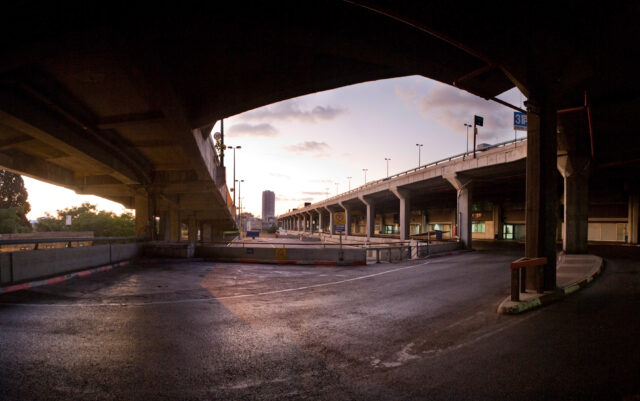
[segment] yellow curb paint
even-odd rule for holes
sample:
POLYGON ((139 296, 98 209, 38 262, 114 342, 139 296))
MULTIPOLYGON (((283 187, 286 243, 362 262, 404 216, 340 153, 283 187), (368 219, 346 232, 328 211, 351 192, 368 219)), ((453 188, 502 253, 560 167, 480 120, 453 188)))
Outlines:
POLYGON ((568 295, 579 290, 580 288, 580 286, 578 285, 575 285, 568 287, 564 289, 564 291, 565 295, 568 295))

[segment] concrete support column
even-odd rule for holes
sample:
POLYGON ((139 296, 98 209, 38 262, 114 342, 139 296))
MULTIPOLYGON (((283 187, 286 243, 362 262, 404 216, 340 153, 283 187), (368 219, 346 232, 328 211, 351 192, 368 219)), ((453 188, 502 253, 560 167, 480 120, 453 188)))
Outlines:
POLYGON ((395 196, 399 199, 400 203, 399 212, 399 222, 400 240, 410 240, 410 230, 411 208, 411 200, 410 191, 408 190, 396 187, 391 189, 395 196))
POLYGON ((174 207, 170 206, 168 214, 168 219, 166 227, 165 241, 174 242, 178 242, 180 239, 180 222, 178 210, 174 207))
POLYGON ((527 287, 533 290, 538 282, 544 290, 552 290, 556 288, 556 238, 558 201, 557 188, 557 122, 556 107, 549 101, 543 99, 539 100, 532 97, 527 102, 528 118, 526 172, 526 236, 525 257, 546 257, 548 261, 542 272, 527 268, 527 287))
POLYGON ((566 253, 573 254, 588 253, 588 201, 590 168, 591 162, 589 142, 584 139, 588 137, 588 131, 587 116, 582 111, 568 114, 561 114, 557 119, 558 133, 558 148, 557 165, 564 181, 564 227, 562 227, 563 249, 566 253))
POLYGON ((564 226, 562 234, 563 242, 563 251, 569 254, 580 254, 588 252, 588 195, 589 183, 588 160, 573 160, 578 158, 571 155, 563 155, 558 157, 558 167, 564 179, 564 226))
POLYGON ((188 241, 191 242, 197 242, 198 225, 195 216, 189 216, 188 219, 188 241))
POLYGON ((307 216, 305 213, 302 217, 302 231, 304 232, 308 231, 307 228, 307 223, 308 221, 307 216))
POLYGON ((296 218, 296 231, 301 231, 302 227, 301 217, 299 214, 296 218))
POLYGON ((628 204, 629 202, 628 217, 627 230, 628 242, 634 244, 638 244, 639 242, 640 211, 640 194, 630 194, 628 204))
POLYGON ((366 206, 366 235, 368 239, 374 236, 375 228, 375 219, 376 207, 375 200, 371 198, 367 198, 363 196, 359 196, 359 198, 366 206))
POLYGON ((210 223, 203 223, 202 228, 202 234, 201 232, 203 242, 209 242, 213 241, 212 227, 212 223, 208 222, 210 223))
POLYGON ((314 232, 314 217, 312 212, 308 212, 307 214, 309 223, 309 231, 312 235, 314 232))
POLYGON ((344 234, 347 236, 352 234, 351 226, 352 218, 352 209, 348 206, 342 202, 338 202, 343 209, 345 213, 345 230, 344 234))
POLYGON ((149 198, 147 193, 143 188, 136 191, 134 200, 135 206, 135 233, 136 237, 141 238, 150 239, 152 231, 151 217, 149 207, 149 198))
POLYGON ((335 225, 333 215, 333 211, 330 209, 326 207, 325 208, 329 214, 329 233, 332 235, 336 234, 335 233, 335 225))
POLYGON ((502 239, 503 234, 502 213, 502 209, 501 205, 495 204, 493 206, 493 215, 494 235, 494 239, 502 239))
POLYGON ((317 209, 318 215, 319 226, 318 231, 320 232, 324 232, 324 228, 323 213, 321 209, 317 209))
POLYGON ((471 209, 472 205, 471 179, 455 174, 455 175, 445 177, 454 187, 457 192, 457 216, 458 237, 466 249, 472 249, 472 213, 471 209))

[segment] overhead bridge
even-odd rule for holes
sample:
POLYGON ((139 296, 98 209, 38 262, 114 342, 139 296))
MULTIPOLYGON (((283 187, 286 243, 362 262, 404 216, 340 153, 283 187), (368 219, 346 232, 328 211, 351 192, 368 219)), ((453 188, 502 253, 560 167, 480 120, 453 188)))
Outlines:
MULTIPOLYGON (((459 220, 460 240, 469 248, 471 239, 472 203, 474 188, 480 190, 489 184, 507 186, 519 179, 523 181, 525 173, 525 161, 527 152, 525 139, 498 144, 481 152, 460 154, 418 167, 386 178, 373 181, 352 190, 299 209, 280 215, 279 220, 285 229, 300 231, 318 231, 335 234, 335 225, 333 221, 333 211, 344 211, 346 215, 346 235, 366 238, 387 237, 405 240, 436 229, 446 232, 445 237, 451 238, 454 234, 455 221, 459 220), (435 206, 447 202, 448 206, 435 206)), ((513 191, 512 187, 502 198, 506 200, 513 191)))

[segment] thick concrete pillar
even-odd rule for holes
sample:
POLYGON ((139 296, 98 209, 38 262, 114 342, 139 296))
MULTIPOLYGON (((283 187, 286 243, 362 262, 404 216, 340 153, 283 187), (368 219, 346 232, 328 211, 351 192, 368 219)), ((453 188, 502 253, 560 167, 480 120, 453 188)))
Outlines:
POLYGON ((202 232, 201 234, 203 243, 204 242, 209 242, 213 241, 212 224, 213 223, 203 223, 202 228, 202 232))
POLYGON ((319 224, 318 231, 320 232, 324 232, 323 212, 319 209, 317 209, 318 215, 318 220, 319 224))
POLYGON ((493 204, 493 217, 494 235, 494 239, 498 240, 502 239, 503 233, 503 227, 502 220, 503 222, 502 213, 502 207, 498 204, 493 204))
POLYGON ((329 214, 329 233, 332 235, 336 234, 335 233, 335 225, 333 215, 333 211, 330 209, 326 207, 325 208, 329 214))
POLYGON ((149 207, 149 198, 147 193, 143 188, 136 191, 134 200, 135 206, 135 233, 136 237, 141 238, 150 239, 152 230, 151 217, 149 207))
POLYGON ((627 232, 628 242, 632 244, 638 244, 639 242, 640 211, 640 194, 630 194, 629 197, 628 221, 627 226, 627 232))
POLYGON ((168 214, 167 225, 166 223, 165 241, 176 242, 180 241, 180 222, 178 210, 174 207, 170 206, 168 214))
POLYGON ((195 216, 189 216, 188 219, 188 241, 191 242, 197 242, 198 225, 195 216))
POLYGON ((399 199, 400 203, 399 212, 399 222, 400 240, 410 240, 410 230, 411 208, 411 200, 410 191, 408 190, 396 187, 391 189, 395 196, 399 199))
POLYGON ((296 217, 296 231, 301 231, 302 226, 301 217, 302 216, 298 215, 296 217))
POLYGON ((557 188, 557 124, 556 107, 549 101, 532 97, 527 102, 528 120, 527 141, 526 176, 526 234, 525 257, 546 257, 548 261, 542 272, 527 268, 527 287, 534 290, 538 282, 544 290, 552 290, 556 288, 556 238, 558 201, 557 188))
POLYGON ((375 228, 375 212, 376 214, 375 205, 375 200, 371 198, 367 198, 363 196, 359 196, 359 198, 366 206, 366 235, 368 239, 374 236, 375 228))
POLYGON ((343 209, 345 213, 345 231, 344 233, 346 236, 351 235, 352 231, 351 229, 352 215, 352 209, 347 205, 342 202, 338 202, 343 209))
POLYGON ((558 152, 557 163, 558 169, 562 175, 564 183, 564 227, 560 227, 563 241, 563 249, 566 253, 573 254, 588 253, 588 206, 589 178, 591 161, 589 144, 588 135, 587 115, 583 112, 574 112, 572 113, 563 113, 557 118, 558 134, 558 152))
POLYGON ((457 175, 446 176, 445 178, 453 185, 457 192, 457 229, 459 239, 466 249, 472 249, 472 213, 471 209, 472 203, 472 192, 471 187, 472 181, 468 178, 463 176, 457 175))
POLYGON ((306 214, 303 214, 302 217, 302 231, 304 232, 308 231, 307 226, 308 219, 306 214))
POLYGON ((588 219, 589 159, 582 157, 576 157, 575 155, 565 154, 558 157, 558 167, 564 179, 564 225, 562 234, 563 242, 563 251, 569 254, 579 254, 588 252, 588 219))

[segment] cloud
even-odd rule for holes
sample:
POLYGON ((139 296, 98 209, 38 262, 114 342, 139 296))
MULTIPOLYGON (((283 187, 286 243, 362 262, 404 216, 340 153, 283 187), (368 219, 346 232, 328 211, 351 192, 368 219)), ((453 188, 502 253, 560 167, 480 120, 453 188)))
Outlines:
POLYGON ((326 196, 327 193, 325 192, 303 192, 301 193, 305 195, 318 196, 326 196))
POLYGON ((416 109, 424 116, 433 120, 457 134, 463 136, 467 133, 463 123, 473 123, 474 115, 484 116, 484 127, 479 127, 478 134, 479 142, 491 141, 501 138, 513 131, 512 121, 513 117, 512 111, 497 103, 486 100, 459 89, 446 85, 434 85, 426 95, 411 88, 396 86, 395 91, 397 97, 416 109))
POLYGON ((346 109, 329 106, 316 106, 310 110, 303 110, 296 100, 289 100, 260 108, 240 114, 238 117, 246 121, 257 120, 296 120, 308 123, 315 123, 319 121, 325 121, 332 120, 347 111, 346 109))
POLYGON ((269 173, 270 176, 278 178, 283 178, 288 179, 292 177, 290 176, 285 174, 277 173, 269 173))
POLYGON ((252 136, 271 137, 276 136, 278 132, 271 124, 265 123, 257 124, 253 125, 248 123, 239 123, 231 126, 226 132, 231 136, 252 136))
POLYGON ((313 153, 315 157, 324 157, 328 155, 328 151, 332 148, 324 142, 308 141, 307 141, 293 145, 284 147, 285 150, 290 152, 297 153, 313 153))

